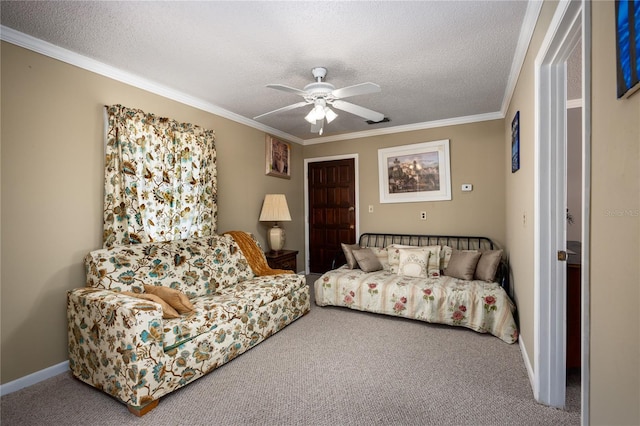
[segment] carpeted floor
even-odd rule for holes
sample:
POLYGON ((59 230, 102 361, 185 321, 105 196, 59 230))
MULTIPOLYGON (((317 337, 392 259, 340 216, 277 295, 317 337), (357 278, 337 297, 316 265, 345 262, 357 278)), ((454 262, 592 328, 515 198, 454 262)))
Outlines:
MULTIPOLYGON (((534 401, 518 344, 509 345, 490 335, 482 335, 469 330, 331 307, 319 307, 312 303, 311 312, 249 351, 206 376, 162 398, 158 407, 142 418, 137 418, 128 412, 124 405, 65 373, 3 397, 1 405, 1 423, 8 425, 187 425, 436 425, 580 425, 579 380, 570 379, 566 411, 539 405, 534 401)), ((311 287, 317 276, 308 276, 307 281, 311 287)))

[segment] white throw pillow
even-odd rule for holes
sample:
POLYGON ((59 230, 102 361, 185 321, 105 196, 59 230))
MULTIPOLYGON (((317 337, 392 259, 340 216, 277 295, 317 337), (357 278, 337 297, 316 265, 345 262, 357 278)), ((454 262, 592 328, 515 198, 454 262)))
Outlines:
POLYGON ((428 277, 428 263, 431 252, 426 250, 404 249, 399 249, 399 265, 397 274, 400 275, 416 277, 428 277))
POLYGON ((388 247, 389 268, 391 273, 398 273, 398 267, 400 259, 400 250, 404 249, 409 250, 416 250, 430 252, 429 262, 427 269, 427 273, 429 277, 440 277, 440 252, 441 248, 439 245, 429 246, 418 246, 396 245, 392 245, 388 247))

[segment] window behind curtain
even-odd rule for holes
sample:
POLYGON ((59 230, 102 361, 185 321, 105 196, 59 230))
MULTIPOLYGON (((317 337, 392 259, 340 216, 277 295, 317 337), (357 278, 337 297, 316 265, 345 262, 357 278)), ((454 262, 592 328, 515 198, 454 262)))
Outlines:
POLYGON ((108 121, 105 168, 104 219, 103 246, 108 247, 154 241, 164 241, 210 235, 216 232, 217 208, 217 186, 215 136, 214 132, 189 123, 183 123, 119 105, 107 106, 108 121))

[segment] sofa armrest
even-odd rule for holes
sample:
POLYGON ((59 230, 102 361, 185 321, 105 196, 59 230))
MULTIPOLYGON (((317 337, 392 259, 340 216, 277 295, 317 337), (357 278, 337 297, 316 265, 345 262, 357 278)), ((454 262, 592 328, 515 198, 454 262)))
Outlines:
POLYGON ((68 345, 70 370, 77 378, 105 391, 126 403, 135 406, 142 406, 154 399, 151 395, 145 395, 146 376, 164 355, 163 346, 163 326, 162 311, 159 305, 109 290, 85 287, 67 291, 68 345))

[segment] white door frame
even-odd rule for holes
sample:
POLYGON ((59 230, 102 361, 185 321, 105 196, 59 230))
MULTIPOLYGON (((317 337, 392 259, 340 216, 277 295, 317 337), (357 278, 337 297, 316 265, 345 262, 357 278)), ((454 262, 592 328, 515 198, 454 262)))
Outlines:
POLYGON ((354 159, 355 189, 355 212, 356 224, 355 228, 356 242, 359 235, 359 180, 358 153, 348 154, 304 159, 304 168, 305 172, 304 177, 304 197, 305 227, 305 274, 310 274, 309 239, 309 217, 308 204, 309 206, 308 182, 309 164, 316 162, 330 161, 346 159, 354 159))
POLYGON ((590 69, 584 64, 590 64, 590 7, 588 2, 574 1, 564 1, 559 4, 535 61, 535 197, 534 246, 534 339, 535 343, 534 364, 534 397, 541 403, 557 407, 564 407, 566 386, 566 264, 556 261, 557 251, 566 249, 566 60, 582 38, 583 53, 582 82, 583 90, 582 189, 582 293, 582 417, 584 424, 588 424, 588 372, 589 302, 588 286, 589 256, 590 120, 590 69))

